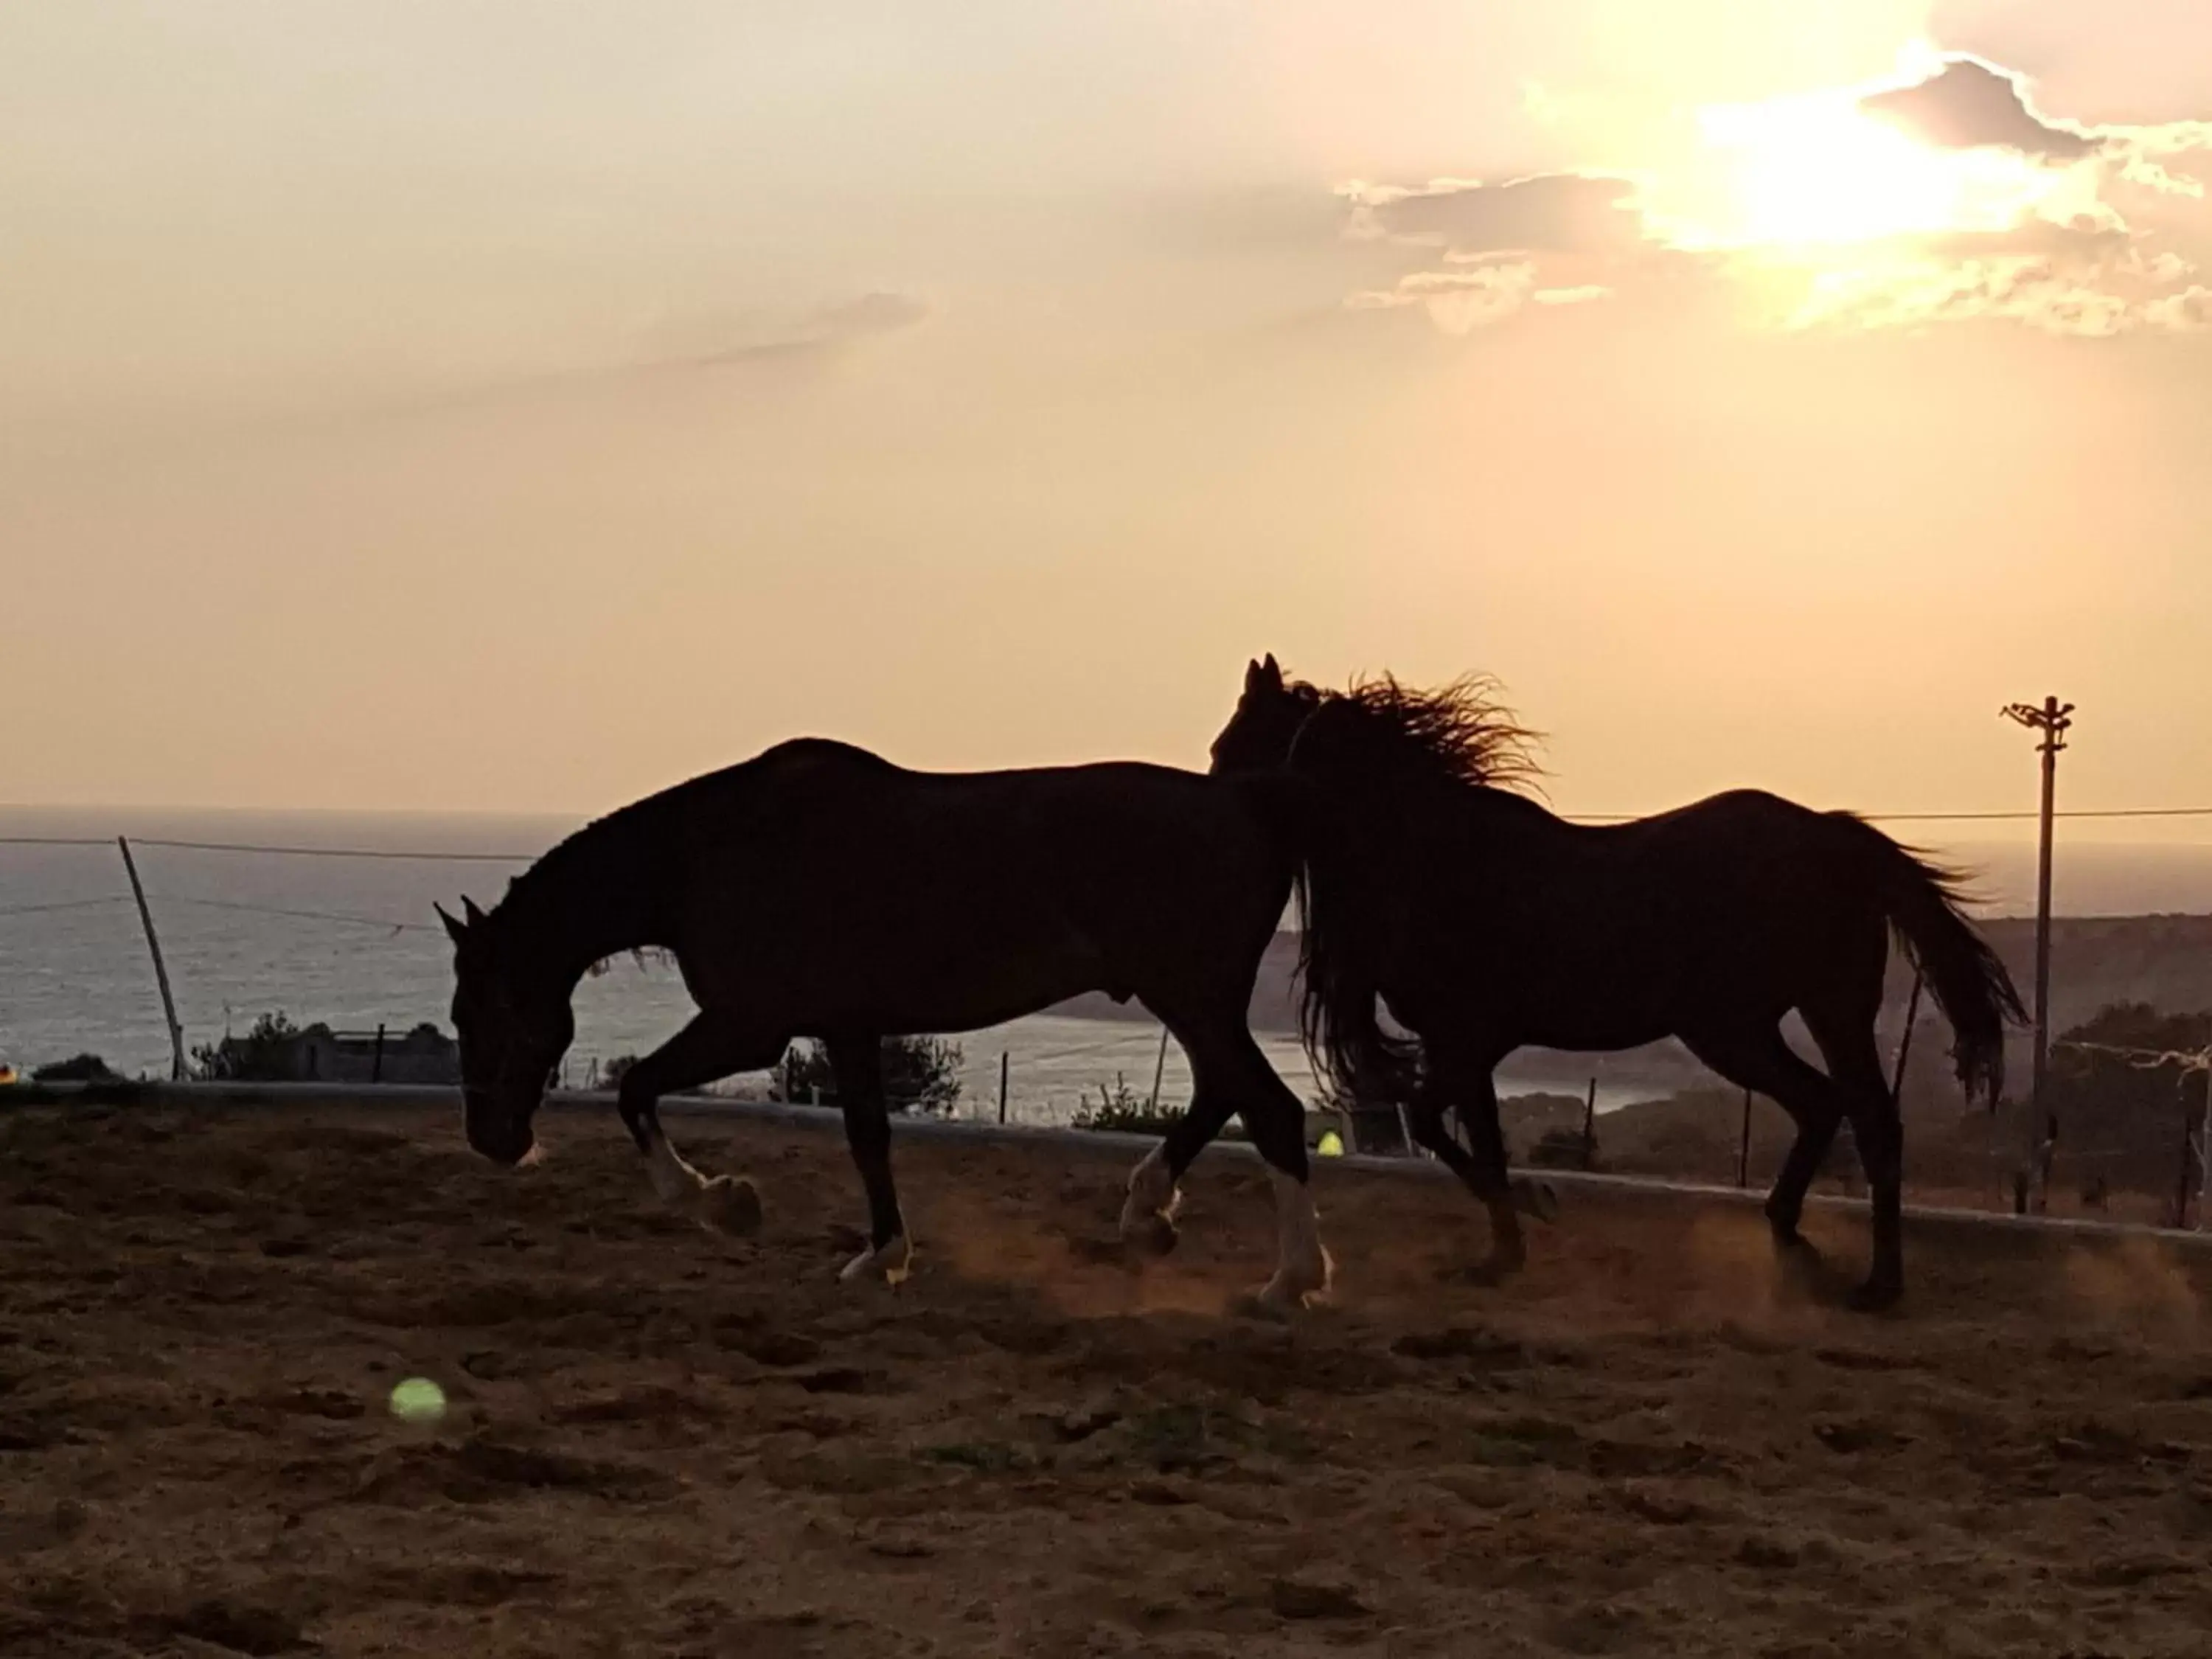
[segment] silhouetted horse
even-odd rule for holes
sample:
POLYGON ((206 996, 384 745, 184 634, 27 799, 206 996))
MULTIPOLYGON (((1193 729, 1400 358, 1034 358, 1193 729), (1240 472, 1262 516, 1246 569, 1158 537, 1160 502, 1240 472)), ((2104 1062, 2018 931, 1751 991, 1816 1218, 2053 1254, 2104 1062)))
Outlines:
POLYGON ((1121 1223, 1124 1237, 1171 1243, 1176 1178, 1234 1110, 1274 1173, 1280 1223, 1279 1267, 1262 1298, 1290 1304, 1325 1289, 1329 1272, 1308 1192, 1303 1106, 1263 1058, 1246 1024, 1257 965, 1288 902, 1297 856, 1279 819, 1259 799, 1280 781, 1227 780, 1131 763, 969 774, 920 774, 840 743, 802 738, 643 799, 588 826, 538 860, 489 914, 465 899, 465 921, 440 912, 455 945, 457 1025, 469 1144, 508 1165, 532 1152, 532 1117, 574 1031, 570 996, 590 966, 617 952, 654 945, 672 953, 700 1012, 621 1079, 619 1109, 662 1197, 724 1231, 757 1225, 759 1204, 748 1182, 703 1178, 672 1148, 656 1117, 660 1096, 775 1063, 797 1036, 825 1042, 853 1156, 870 1202, 871 1247, 845 1268, 903 1277, 909 1251, 890 1171, 878 1043, 885 1034, 955 1033, 1004 1022, 1091 989, 1140 1000, 1182 1042, 1194 1072, 1193 1127, 1177 1127, 1132 1173, 1121 1223))
POLYGON ((1249 666, 1243 698, 1212 751, 1218 773, 1283 763, 1313 787, 1301 810, 1304 1024, 1309 1046, 1340 1089, 1407 1103, 1415 1139, 1449 1164, 1492 1211, 1499 1267, 1516 1267, 1524 1255, 1491 1073, 1517 1047, 1613 1052, 1674 1036, 1722 1076, 1781 1103, 1798 1133, 1765 1207, 1778 1245, 1796 1249, 1804 1196, 1843 1119, 1850 1121, 1872 1195, 1873 1264, 1855 1302, 1884 1306, 1901 1294, 1901 1122, 1875 1042, 1889 934, 1893 928, 1956 1030, 1959 1076, 1969 1092, 2001 1091, 2005 1022, 2026 1018, 2007 971, 1962 914, 1957 881, 1850 813, 1815 811, 1760 791, 1734 790, 1656 817, 1600 828, 1569 824, 1510 787, 1534 775, 1527 733, 1474 682, 1421 692, 1386 679, 1339 694, 1285 682, 1273 657, 1249 666), (1791 1050, 1780 1026, 1795 1008, 1827 1062, 1825 1074, 1791 1050), (1445 1108, 1455 1105, 1470 1133, 1471 1154, 1443 1132, 1445 1108), (1385 1032, 1377 998, 1419 1048, 1385 1032))

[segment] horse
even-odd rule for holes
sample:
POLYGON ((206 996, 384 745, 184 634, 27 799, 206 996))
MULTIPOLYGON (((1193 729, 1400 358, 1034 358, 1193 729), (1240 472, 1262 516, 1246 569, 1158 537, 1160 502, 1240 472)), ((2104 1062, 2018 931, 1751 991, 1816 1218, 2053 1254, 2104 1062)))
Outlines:
POLYGON ((1969 1097, 2002 1092, 2005 1025, 2027 1018, 2007 969, 1966 918, 1964 879, 1847 811, 1820 811, 1759 789, 1733 789, 1655 816, 1599 827, 1568 823, 1531 797, 1534 740, 1480 678, 1419 691, 1385 677, 1339 693, 1285 680, 1273 656, 1249 665, 1243 697, 1212 750, 1218 774, 1285 768, 1311 787, 1301 811, 1302 1028, 1310 1049, 1340 1091, 1408 1103, 1409 1128, 1486 1205, 1493 1222, 1493 1270, 1509 1273, 1526 1260, 1518 1218, 1528 1193, 1509 1181, 1492 1071, 1520 1046, 1611 1053, 1674 1036, 1731 1083, 1775 1099, 1794 1120, 1796 1138, 1764 1205, 1771 1235, 1785 1261, 1818 1261, 1798 1231, 1807 1192, 1843 1121, 1849 1120, 1870 1190, 1872 1264, 1849 1301, 1866 1310, 1892 1306, 1904 1292, 1900 1217, 1903 1127, 1875 1039, 1891 934, 1921 972, 1954 1032, 1957 1074, 1969 1097), (1826 1071, 1798 1055, 1781 1028, 1793 1009, 1812 1035, 1826 1071), (1444 1132, 1448 1105, 1469 1129, 1467 1149, 1444 1132), (1379 1000, 1408 1039, 1383 1030, 1379 1000))
POLYGON ((916 772, 842 742, 802 737, 632 803, 586 826, 535 861, 489 912, 465 896, 459 920, 436 906, 452 941, 466 1139, 477 1153, 509 1167, 536 1155, 532 1118, 574 1035, 571 995, 586 972, 616 954, 653 947, 672 955, 698 1012, 678 1033, 623 1073, 618 1109, 661 1199, 714 1231, 744 1233, 760 1224, 759 1194, 748 1180, 703 1176, 672 1146, 656 1112, 662 1096, 775 1064, 796 1036, 823 1042, 870 1218, 869 1247, 843 1266, 843 1278, 905 1279, 913 1253, 891 1173, 879 1046, 885 1035, 973 1031, 1091 991, 1140 1001, 1184 1046, 1194 1073, 1193 1110, 1130 1173, 1119 1227, 1126 1245, 1171 1246, 1180 1176, 1232 1113, 1241 1115, 1275 1186, 1279 1227, 1277 1268, 1258 1300, 1277 1310, 1325 1295, 1332 1271, 1309 1193, 1303 1105, 1262 1055, 1247 1023, 1260 960, 1289 902, 1297 855, 1261 779, 1224 779, 1133 762, 969 773, 916 772))

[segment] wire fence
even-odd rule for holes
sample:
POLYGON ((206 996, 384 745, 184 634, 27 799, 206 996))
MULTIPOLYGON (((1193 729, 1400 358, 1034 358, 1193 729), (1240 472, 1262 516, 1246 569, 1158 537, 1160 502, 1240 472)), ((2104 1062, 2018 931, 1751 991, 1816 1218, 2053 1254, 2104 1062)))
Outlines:
MULTIPOLYGON (((27 1076, 37 1062, 109 1051, 119 1025, 140 1034, 125 1065, 149 1071, 147 1012, 154 1007, 144 942, 130 947, 120 933, 108 935, 100 983, 70 988, 70 1041, 50 1040, 40 1052, 9 1054, 9 1004, 21 1002, 18 977, 40 971, 7 935, 10 921, 112 909, 131 933, 138 931, 131 860, 116 857, 125 839, 136 859, 151 929, 180 966, 179 1001, 191 994, 200 1017, 187 1016, 197 1072, 204 1052, 266 1012, 398 1034, 442 1014, 451 990, 443 925, 426 919, 427 895, 411 916, 372 908, 268 900, 192 890, 191 872, 148 858, 149 851, 255 863, 299 860, 414 866, 526 866, 540 853, 411 847, 334 846, 155 836, 107 836, 0 834, 0 854, 12 848, 85 853, 110 862, 72 869, 73 880, 112 872, 114 891, 0 905, 0 1066, 15 1059, 27 1076), (256 996, 234 981, 264 977, 244 971, 234 949, 228 960, 193 960, 201 934, 179 920, 193 915, 277 920, 339 935, 335 954, 356 973, 320 976, 324 1005, 299 1007, 290 996, 256 996), (210 1028, 206 980, 222 979, 221 1038, 210 1028), (396 954, 380 954, 379 942, 415 941, 396 954), (131 1014, 118 1022, 111 1007, 119 993, 131 1014)), ((963 1114, 1056 1123, 1124 1096, 1132 1084, 1146 1108, 1188 1097, 1188 1072, 1181 1051, 1161 1042, 1158 1026, 1140 1020, 1083 1021, 1101 1036, 1073 1042, 1042 1040, 1033 1018, 1010 1054, 987 1032, 954 1038, 963 1114)), ((606 1087, 623 1063, 653 1047, 681 1023, 680 989, 667 975, 625 984, 615 976, 620 957, 591 975, 613 989, 582 992, 579 1002, 597 999, 599 1019, 580 1018, 580 1040, 562 1062, 556 1082, 568 1088, 606 1087)), ((350 1043, 323 1046, 325 1061, 368 1076, 367 1045, 357 1031, 350 1043)), ((781 1078, 720 1085, 730 1095, 757 1097, 781 1087, 781 1078)), ((252 940, 280 963, 288 947, 265 935, 252 940)), ((650 969, 665 965, 651 950, 629 954, 650 969)), ((0 861, 0 896, 7 892, 7 864, 0 861)), ((1277 1054, 1278 1064, 1295 1070, 1291 1055, 1277 1054)))
MULTIPOLYGON (((1066 1078, 1089 1063, 1121 1062, 1115 1089, 1119 1099, 1172 1105, 1188 1087, 1181 1055, 1168 1044, 1152 1054, 1157 1028, 1133 1024, 1090 1041, 1032 1045, 1023 1052, 1019 1091, 1005 1064, 971 1072, 966 1112, 987 1116, 1012 1109, 1018 1121, 1066 1121, 1071 1086, 1085 1103, 1095 1086, 1102 1105, 1109 1097, 1103 1073, 1072 1086, 1066 1078), (1035 1079, 1046 1073, 1061 1079, 1054 1088, 1040 1090, 1035 1079)), ((526 866, 540 854, 522 850, 319 845, 167 836, 131 836, 132 848, 234 860, 332 861, 407 866, 526 866)), ((426 919, 309 902, 286 902, 187 890, 173 869, 146 886, 145 901, 156 915, 186 912, 266 918, 390 939, 442 934, 442 927, 426 919)), ((2170 1141, 2175 1174, 2166 1212, 2175 1221, 2207 1219, 2206 1147, 2212 1145, 2212 1111, 2201 1122, 2175 1133, 2170 1141)), ((120 884, 114 891, 0 904, 0 999, 13 1000, 8 977, 27 966, 8 945, 5 924, 28 919, 134 906, 134 895, 120 884)), ((2189 1078, 2212 1073, 2212 1053, 2077 1042, 2054 1042, 2053 1051, 2094 1053, 2145 1069, 2175 1069, 2178 1118, 2189 1078)), ((2079 1144, 2070 1136, 2057 1157, 2069 1177, 2080 1176, 2086 1205, 2092 1183, 2142 1167, 2142 1150, 2079 1144)), ((2212 805, 2068 810, 2053 816, 2068 820, 2212 819, 2212 805)), ((2033 1160, 2024 1139, 1988 1150, 1977 1183, 1996 1193, 2033 1160)), ((0 849, 69 849, 114 853, 118 841, 101 836, 0 835, 0 849)), ((562 1080, 571 1087, 601 1081, 623 1052, 618 1044, 602 1042, 568 1059, 562 1080)), ((2033 823, 2035 811, 1869 812, 1876 822, 2033 823)), ((443 1008, 441 994, 428 1006, 383 1009, 398 1030, 443 1008)), ((1752 1176, 1750 1114, 1746 1110, 1742 1144, 1733 1150, 1737 1180, 1752 1176)), ((2055 1157, 2045 1153, 2039 1173, 2039 1201, 2049 1201, 2055 1157)), ((356 1025, 380 1012, 352 1007, 329 1011, 356 1025)), ((1562 815, 1585 823, 1627 823, 1630 814, 1562 815)), ((99 1047, 97 1015, 88 1016, 87 1047, 99 1047)))

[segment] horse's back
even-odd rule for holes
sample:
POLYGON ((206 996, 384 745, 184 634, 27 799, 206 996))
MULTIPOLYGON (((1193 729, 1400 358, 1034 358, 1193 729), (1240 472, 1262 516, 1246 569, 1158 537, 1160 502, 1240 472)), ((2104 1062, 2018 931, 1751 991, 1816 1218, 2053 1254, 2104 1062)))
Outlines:
POLYGON ((875 991, 882 1000, 920 978, 969 985, 985 1003, 1055 962, 1076 977, 1060 994, 1103 988, 1127 994, 1185 979, 1222 983, 1224 963, 1258 958, 1287 901, 1291 866, 1242 789, 1227 781, 1136 761, 968 773, 910 770, 834 740, 799 739, 670 793, 660 805, 676 866, 671 875, 695 957, 709 953, 741 972, 720 941, 742 941, 752 959, 775 962, 779 974, 875 991))

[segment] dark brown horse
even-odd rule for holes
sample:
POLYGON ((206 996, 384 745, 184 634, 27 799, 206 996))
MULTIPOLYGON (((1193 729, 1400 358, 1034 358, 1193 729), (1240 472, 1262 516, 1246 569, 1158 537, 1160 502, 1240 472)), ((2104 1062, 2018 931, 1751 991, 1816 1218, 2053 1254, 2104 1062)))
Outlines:
POLYGON ((1232 1111, 1240 1115, 1276 1182, 1280 1230, 1279 1266, 1261 1299, 1288 1306, 1325 1290, 1329 1272, 1309 1194, 1303 1105, 1265 1060, 1246 1023, 1259 961, 1288 903, 1297 851, 1261 798, 1280 784, 1123 763, 972 774, 915 773, 841 743, 803 738, 643 799, 589 826, 543 857, 489 913, 464 900, 465 921, 444 917, 453 940, 467 1139, 482 1154, 512 1165, 533 1151, 532 1116, 574 1030, 570 996, 590 966, 617 952, 653 945, 672 953, 700 1012, 621 1079, 619 1109, 664 1198, 725 1229, 757 1224, 759 1207, 749 1183, 702 1177, 671 1147, 655 1114, 659 1097, 734 1073, 772 1066, 798 1036, 826 1044, 854 1159, 869 1198, 872 1246, 846 1268, 902 1277, 910 1252, 891 1175, 878 1044, 884 1035, 962 1032, 1009 1020, 1091 989, 1139 1000, 1182 1042, 1194 1072, 1193 1128, 1176 1131, 1132 1172, 1121 1222, 1124 1236, 1161 1246, 1171 1240, 1176 1178, 1232 1111))
POLYGON ((1414 1136, 1455 1170, 1492 1211, 1499 1267, 1517 1267, 1523 1251, 1491 1073, 1517 1047, 1613 1052, 1674 1036, 1725 1079, 1777 1100, 1795 1121, 1798 1134, 1765 1205, 1777 1243, 1795 1251, 1805 1194, 1843 1120, 1850 1121, 1872 1194, 1873 1264, 1855 1302, 1885 1306, 1901 1294, 1901 1123, 1875 1042, 1890 933, 1894 931, 1956 1031, 1958 1074, 1968 1091, 2001 1091, 2005 1023, 2025 1018, 2009 975, 1965 916, 1957 880, 1850 813, 1814 811, 1761 791, 1734 790, 1656 817, 1599 828, 1567 823, 1512 787, 1533 775, 1527 732, 1474 682, 1425 693, 1385 679, 1338 694, 1285 681, 1273 657, 1251 665, 1238 710, 1213 747, 1219 773, 1283 764, 1311 787, 1299 809, 1305 860, 1300 878, 1304 1030, 1317 1061, 1346 1092, 1407 1103, 1414 1136), (1825 1073, 1796 1054, 1781 1027, 1795 1009, 1825 1059, 1825 1073), (1462 1149, 1443 1128, 1451 1107, 1468 1127, 1472 1150, 1462 1149), (1382 1029, 1377 1000, 1417 1044, 1382 1029))

